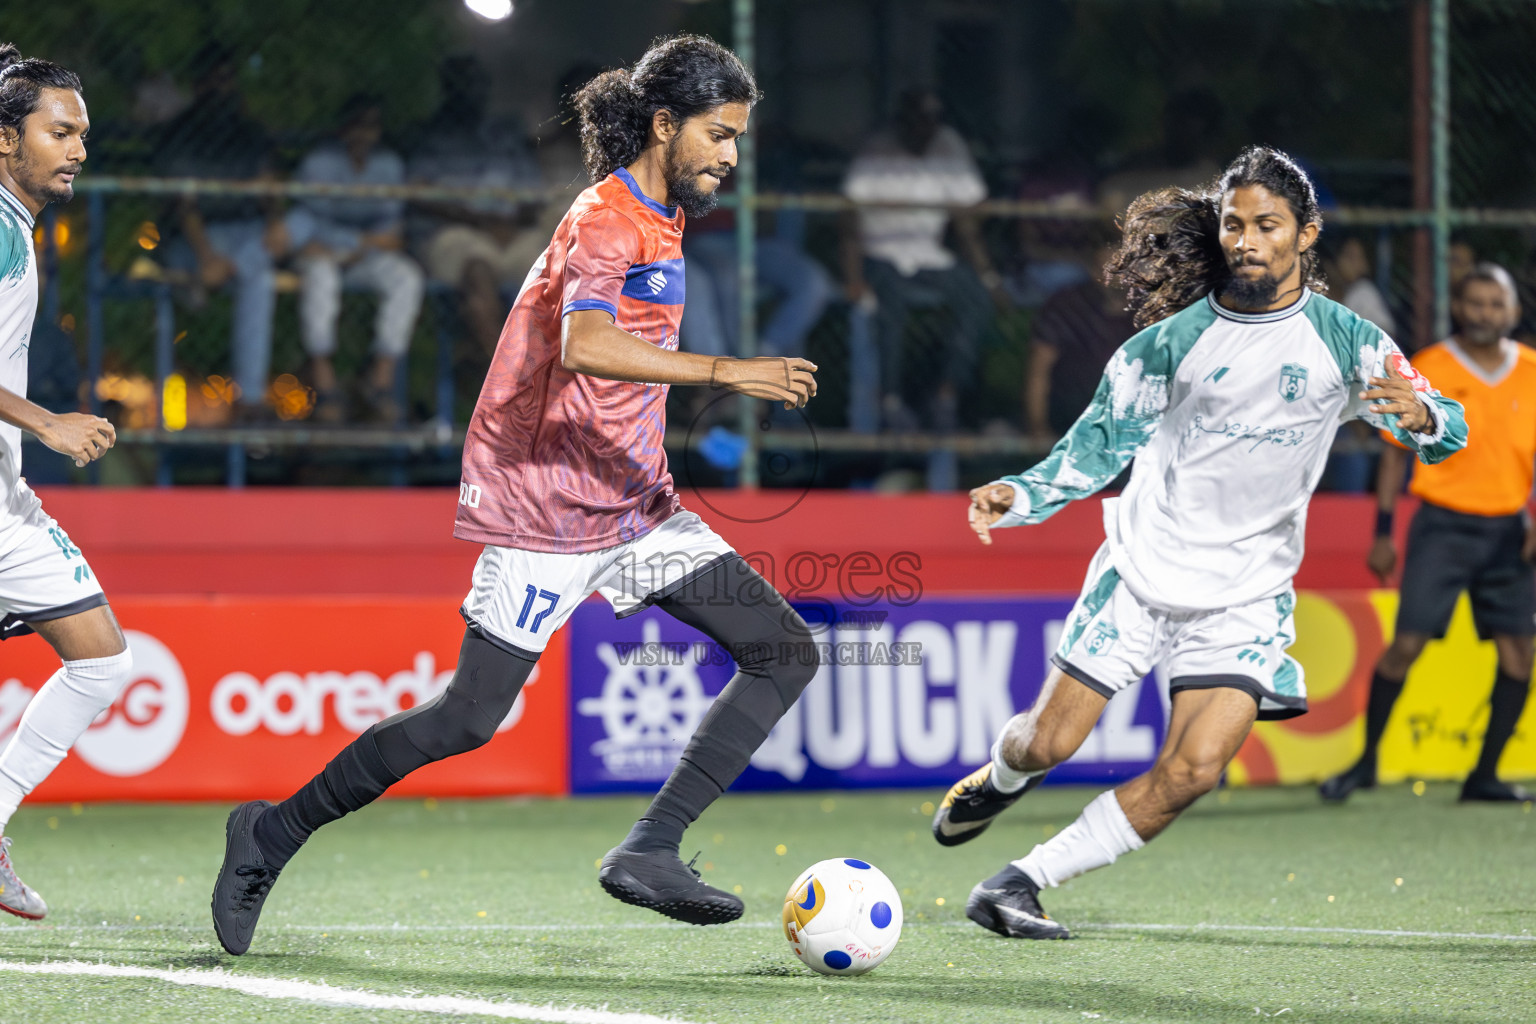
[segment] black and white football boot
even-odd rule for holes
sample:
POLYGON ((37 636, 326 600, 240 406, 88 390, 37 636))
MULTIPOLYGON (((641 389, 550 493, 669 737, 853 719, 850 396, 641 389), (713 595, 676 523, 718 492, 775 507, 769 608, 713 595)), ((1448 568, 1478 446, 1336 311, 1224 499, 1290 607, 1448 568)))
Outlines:
POLYGON ((941 802, 932 823, 933 836, 943 846, 957 846, 981 834, 995 818, 1038 784, 1044 775, 1033 776, 1013 793, 1005 793, 996 788, 991 779, 993 766, 990 761, 952 786, 941 802))
POLYGON ((1039 887, 1027 873, 1011 863, 1001 871, 974 887, 967 902, 966 915, 976 923, 1006 937, 1044 940, 1069 939, 1071 935, 1067 928, 1052 919, 1042 908, 1038 900, 1039 887))

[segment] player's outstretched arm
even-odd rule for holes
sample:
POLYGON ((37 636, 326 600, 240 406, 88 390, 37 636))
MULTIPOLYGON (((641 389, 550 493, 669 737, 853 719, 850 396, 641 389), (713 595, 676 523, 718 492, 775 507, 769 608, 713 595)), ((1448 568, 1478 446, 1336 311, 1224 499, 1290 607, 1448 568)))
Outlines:
POLYGON ((562 319, 562 363, 569 371, 612 380, 673 385, 702 385, 719 387, 763 399, 783 402, 786 409, 802 407, 816 394, 815 364, 800 358, 765 357, 741 359, 665 350, 634 336, 614 325, 610 313, 597 309, 572 311, 562 319))
POLYGON ((109 421, 94 415, 75 413, 53 413, 4 388, 0 388, 0 420, 33 434, 49 448, 73 459, 78 467, 99 458, 115 444, 115 429, 109 421))
POLYGON ((1172 370, 1170 350, 1159 343, 1157 332, 1150 328, 1130 340, 1111 359, 1092 402, 1041 462, 1023 473, 1004 478, 972 491, 967 523, 984 544, 991 544, 990 529, 1042 522, 1071 501, 1090 496, 1113 481, 1154 436, 1167 405, 1167 383, 1172 370))

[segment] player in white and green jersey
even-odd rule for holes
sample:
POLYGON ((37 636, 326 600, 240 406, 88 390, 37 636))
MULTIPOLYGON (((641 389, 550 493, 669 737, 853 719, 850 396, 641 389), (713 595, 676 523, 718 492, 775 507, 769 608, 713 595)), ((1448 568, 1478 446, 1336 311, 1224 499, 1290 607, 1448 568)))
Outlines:
POLYGON ((35 218, 49 202, 68 202, 85 157, 84 140, 89 124, 78 76, 58 65, 41 59, 22 59, 15 46, 0 44, 0 640, 27 632, 39 633, 61 657, 62 666, 33 697, 0 755, 0 909, 33 920, 46 915, 45 901, 19 879, 11 862, 7 823, 23 798, 52 771, 95 718, 115 701, 131 673, 131 656, 100 585, 79 549, 47 514, 20 474, 21 436, 25 430, 82 466, 104 454, 114 444, 115 430, 104 418, 79 413, 55 414, 26 400, 28 349, 38 302, 38 280, 33 238, 35 218))
POLYGON ((1314 248, 1322 221, 1311 183, 1293 160, 1278 151, 1254 146, 1239 156, 1207 194, 1169 188, 1140 197, 1128 210, 1122 245, 1105 270, 1111 282, 1126 286, 1139 331, 1113 356, 1092 404, 1039 465, 971 492, 970 524, 985 544, 991 527, 1035 523, 1107 485, 1135 458, 1126 491, 1103 504, 1106 534, 1052 660, 1054 667, 1033 707, 1009 721, 994 746, 992 761, 949 789, 932 826, 944 846, 969 841, 1085 740, 1111 696, 1160 666, 1169 680, 1171 711, 1164 745, 1151 771, 1095 798, 1075 823, 974 888, 966 912, 978 924, 1014 938, 1067 938, 1069 932, 1041 910, 1036 894, 1143 846, 1218 781, 1256 719, 1289 717, 1307 710, 1303 673, 1285 649, 1294 641, 1292 580, 1302 558, 1307 506, 1340 423, 1357 416, 1389 431, 1429 464, 1464 447, 1468 434, 1460 405, 1434 391, 1379 328, 1324 296, 1314 248))

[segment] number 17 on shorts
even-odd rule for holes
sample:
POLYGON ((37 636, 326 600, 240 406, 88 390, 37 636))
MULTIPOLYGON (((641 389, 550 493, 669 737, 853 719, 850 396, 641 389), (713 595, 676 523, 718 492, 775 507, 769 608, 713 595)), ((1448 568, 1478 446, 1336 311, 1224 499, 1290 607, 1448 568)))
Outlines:
POLYGON ((474 570, 471 589, 464 603, 464 615, 492 636, 523 651, 535 654, 543 651, 551 635, 560 628, 590 591, 588 580, 592 572, 590 556, 534 552, 488 545, 484 548, 474 570))

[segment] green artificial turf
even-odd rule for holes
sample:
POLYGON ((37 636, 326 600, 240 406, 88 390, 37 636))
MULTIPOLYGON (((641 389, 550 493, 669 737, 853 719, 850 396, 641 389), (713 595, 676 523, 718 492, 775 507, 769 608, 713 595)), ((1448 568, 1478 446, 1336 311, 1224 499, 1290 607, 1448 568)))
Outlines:
MULTIPOLYGON (((16 867, 53 907, 43 925, 0 922, 0 963, 72 962, 228 972, 389 995, 441 996, 662 1015, 694 1022, 1026 1022, 1259 1020, 1392 1022, 1536 1021, 1536 814, 1519 806, 1457 806, 1454 785, 1430 785, 1421 797, 1402 786, 1357 795, 1346 807, 1322 806, 1311 789, 1234 790, 1210 796, 1148 848, 1042 897, 1050 912, 1075 930, 1072 943, 1006 941, 965 921, 970 886, 1072 820, 1093 791, 1049 788, 1032 794, 980 839, 954 850, 936 846, 927 829, 935 792, 729 795, 688 833, 685 858, 699 848, 706 881, 741 891, 749 909, 741 924, 693 929, 614 902, 597 888, 595 864, 646 804, 634 798, 533 801, 386 801, 320 831, 278 880, 249 955, 229 958, 215 944, 207 907, 228 808, 203 805, 25 806, 10 825, 16 867), (777 925, 785 891, 803 867, 830 856, 859 856, 881 867, 902 891, 908 923, 888 962, 864 978, 821 978, 797 963, 777 925)), ((10 1022, 444 1021, 438 1013, 328 1006, 135 979, 0 974, 0 1021, 10 1022)))

